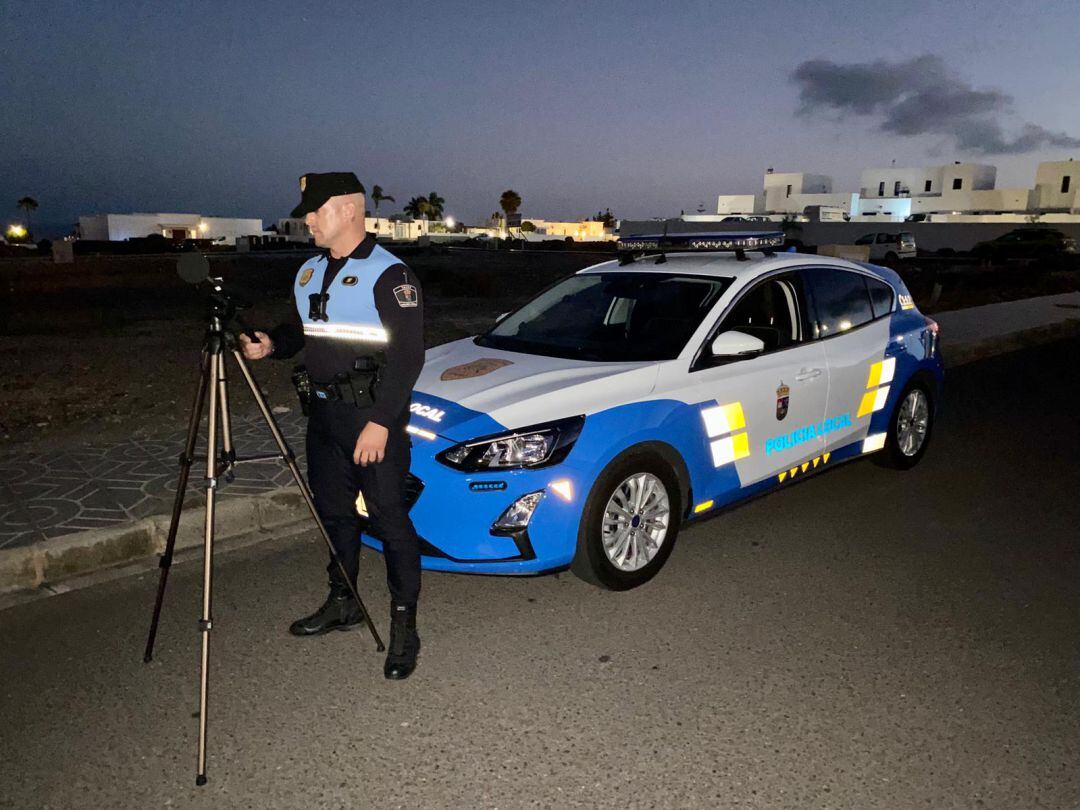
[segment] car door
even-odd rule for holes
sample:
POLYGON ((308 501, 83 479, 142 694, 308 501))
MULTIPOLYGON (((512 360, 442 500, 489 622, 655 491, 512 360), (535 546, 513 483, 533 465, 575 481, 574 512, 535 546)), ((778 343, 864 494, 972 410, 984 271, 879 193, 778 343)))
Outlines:
POLYGON ((824 445, 819 429, 827 401, 828 378, 823 347, 814 339, 809 309, 799 273, 790 271, 769 275, 746 289, 722 316, 692 367, 680 399, 701 403, 701 426, 715 472, 715 491, 721 491, 732 467, 737 473, 739 486, 744 487, 788 471, 819 456, 824 445), (765 343, 764 351, 742 358, 715 359, 708 349, 715 337, 732 329, 759 338, 765 343))
POLYGON ((829 389, 825 420, 831 429, 824 436, 826 450, 830 451, 867 437, 872 416, 886 407, 895 370, 896 359, 887 355, 890 332, 890 314, 893 307, 892 288, 879 279, 855 270, 830 267, 811 267, 803 271, 818 335, 825 354, 829 377, 829 389))

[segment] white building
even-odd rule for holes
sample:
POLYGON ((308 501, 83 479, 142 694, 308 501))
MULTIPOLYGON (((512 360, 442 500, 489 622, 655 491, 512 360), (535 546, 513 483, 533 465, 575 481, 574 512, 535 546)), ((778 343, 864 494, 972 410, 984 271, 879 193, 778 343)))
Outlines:
POLYGON ((1036 184, 1032 194, 1032 208, 1047 212, 1059 212, 1080 213, 1080 162, 1074 162, 1071 158, 1065 161, 1039 163, 1036 175, 1036 184))
POLYGON ((79 233, 81 239, 104 241, 121 241, 153 235, 159 235, 175 241, 198 238, 233 244, 238 237, 264 235, 262 220, 253 218, 238 218, 208 217, 197 214, 169 213, 133 213, 85 215, 79 217, 79 233))
MULTIPOLYGON (((396 215, 389 218, 365 217, 365 230, 379 238, 402 241, 415 240, 430 233, 431 222, 422 219, 418 220, 396 215)), ((308 243, 312 239, 310 231, 303 218, 282 218, 277 221, 278 233, 289 241, 293 242, 308 243)))
POLYGON ((996 167, 982 164, 956 162, 948 165, 912 168, 873 168, 862 171, 860 181, 860 197, 865 198, 935 196, 950 192, 964 192, 995 189, 996 167))
POLYGON ((1038 164, 1035 188, 996 188, 996 168, 990 165, 958 162, 937 166, 872 168, 861 172, 859 192, 833 193, 831 177, 815 174, 766 172, 761 195, 720 195, 717 205, 717 215, 800 215, 812 206, 842 211, 854 220, 879 221, 901 221, 913 215, 954 220, 958 218, 1026 217, 1037 214, 1054 216, 1080 214, 1080 163, 1068 160, 1038 164))

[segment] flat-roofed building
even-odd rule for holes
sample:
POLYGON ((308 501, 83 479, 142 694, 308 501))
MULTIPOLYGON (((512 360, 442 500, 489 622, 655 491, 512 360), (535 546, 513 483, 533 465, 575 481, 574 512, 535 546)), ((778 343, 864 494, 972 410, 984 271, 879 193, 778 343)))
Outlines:
POLYGON ((264 235, 262 219, 215 217, 184 213, 133 213, 128 214, 107 214, 83 215, 79 217, 79 235, 81 239, 101 241, 120 241, 158 235, 174 241, 182 241, 186 239, 207 239, 234 245, 236 239, 245 236, 264 235))

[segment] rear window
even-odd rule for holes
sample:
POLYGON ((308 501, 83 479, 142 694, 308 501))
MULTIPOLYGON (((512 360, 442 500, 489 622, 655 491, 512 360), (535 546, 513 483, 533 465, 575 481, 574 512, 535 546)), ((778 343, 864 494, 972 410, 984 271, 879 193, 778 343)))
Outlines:
POLYGON ((811 288, 817 319, 819 337, 824 338, 845 332, 871 321, 875 318, 867 288, 862 274, 831 268, 810 268, 805 272, 811 288))
POLYGON ((874 319, 882 317, 892 311, 893 307, 893 290, 888 284, 878 279, 868 277, 864 277, 870 297, 873 315, 874 319))

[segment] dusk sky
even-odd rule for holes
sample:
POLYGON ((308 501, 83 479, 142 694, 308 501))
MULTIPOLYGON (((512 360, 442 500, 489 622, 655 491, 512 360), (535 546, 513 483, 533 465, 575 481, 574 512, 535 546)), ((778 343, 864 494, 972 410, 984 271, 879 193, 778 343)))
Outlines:
POLYGON ((619 217, 664 216, 715 204, 717 194, 758 192, 764 168, 829 174, 838 190, 857 190, 860 168, 973 160, 998 165, 998 186, 1032 186, 1037 161, 1080 156, 1080 53, 1075 2, 754 2, 462 3, 452 2, 2 2, 0 136, 4 157, 0 188, 6 218, 19 218, 14 202, 27 194, 40 201, 35 220, 63 230, 81 213, 163 211, 263 217, 268 223, 286 215, 298 197, 297 176, 307 171, 354 170, 369 189, 376 182, 397 199, 382 210, 396 213, 410 196, 436 191, 447 198, 446 212, 469 222, 488 216, 507 187, 522 194, 525 217, 575 219, 608 207, 619 217))

